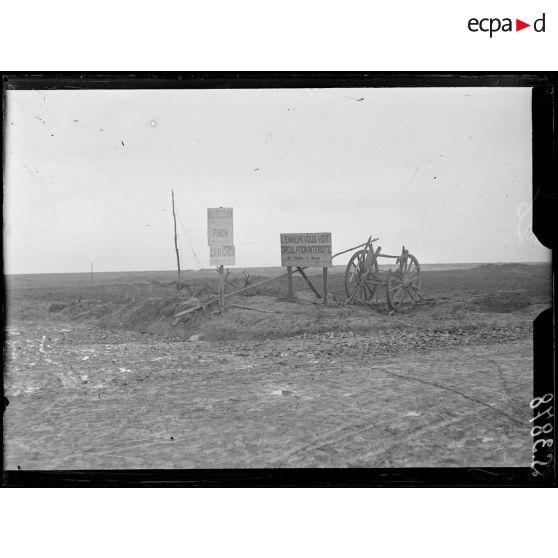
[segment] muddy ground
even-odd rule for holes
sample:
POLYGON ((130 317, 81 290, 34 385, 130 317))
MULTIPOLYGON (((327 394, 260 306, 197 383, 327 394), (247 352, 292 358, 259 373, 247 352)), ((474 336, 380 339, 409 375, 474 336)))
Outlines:
POLYGON ((178 290, 169 277, 155 274, 97 274, 93 290, 86 276, 21 276, 8 278, 8 325, 4 382, 9 404, 4 416, 5 469, 301 467, 453 467, 528 466, 531 460, 530 401, 532 394, 532 319, 550 304, 550 265, 489 265, 473 269, 423 272, 423 301, 406 314, 387 315, 381 294, 375 307, 343 307, 342 273, 332 270, 330 306, 324 308, 299 278, 296 282, 297 301, 285 301, 286 287, 284 279, 231 299, 223 313, 211 306, 176 323, 173 314, 213 293, 216 273, 189 272, 183 275, 184 287, 178 290))

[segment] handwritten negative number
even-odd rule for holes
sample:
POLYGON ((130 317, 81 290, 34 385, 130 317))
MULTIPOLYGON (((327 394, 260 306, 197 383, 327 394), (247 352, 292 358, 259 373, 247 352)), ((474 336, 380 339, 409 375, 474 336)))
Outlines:
POLYGON ((538 419, 544 415, 548 415, 548 418, 552 418, 554 415, 552 412, 552 405, 545 410, 539 413, 534 417, 529 420, 529 422, 532 422, 538 419))
POLYGON ((531 409, 533 409, 537 408, 540 404, 544 403, 548 403, 553 400, 553 395, 549 393, 547 394, 546 394, 542 397, 536 397, 531 401, 530 405, 531 409))
POLYGON ((542 433, 547 434, 551 433, 553 429, 551 424, 547 423, 541 428, 540 426, 536 426, 531 429, 531 436, 536 437, 540 435, 542 433))
POLYGON ((533 446, 533 452, 535 452, 538 444, 542 444, 542 447, 546 447, 551 448, 553 445, 553 439, 540 439, 536 441, 535 442, 533 446))

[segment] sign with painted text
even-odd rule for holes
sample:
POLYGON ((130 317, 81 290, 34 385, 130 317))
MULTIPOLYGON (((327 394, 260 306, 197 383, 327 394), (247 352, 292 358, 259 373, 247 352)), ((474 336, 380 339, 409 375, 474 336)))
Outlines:
POLYGON ((210 248, 210 266, 231 265, 235 265, 235 250, 234 246, 214 246, 210 248))
POLYGON ((208 208, 207 212, 208 232, 208 246, 234 246, 233 233, 233 208, 208 208))
POLYGON ((332 267, 332 242, 331 233, 286 233, 280 235, 281 241, 281 266, 286 267, 332 267))
POLYGON ((210 250, 210 266, 235 265, 235 253, 233 233, 233 208, 208 208, 207 212, 208 234, 208 243, 210 250))

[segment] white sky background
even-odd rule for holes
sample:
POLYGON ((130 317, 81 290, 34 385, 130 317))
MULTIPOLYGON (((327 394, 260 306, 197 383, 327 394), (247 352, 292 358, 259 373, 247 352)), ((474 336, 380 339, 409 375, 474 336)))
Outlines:
MULTIPOLYGON (((206 214, 207 207, 233 207, 236 266, 280 266, 279 234, 283 232, 332 232, 334 253, 365 241, 369 235, 378 236, 384 252, 398 254, 403 243, 422 263, 547 261, 550 256, 531 233, 531 90, 527 88, 419 89, 195 90, 125 91, 8 91, 5 147, 4 254, 6 273, 87 272, 92 261, 96 271, 119 271, 175 269, 170 189, 175 189, 182 268, 209 267, 206 214)), ((334 260, 344 264, 349 255, 334 260)))

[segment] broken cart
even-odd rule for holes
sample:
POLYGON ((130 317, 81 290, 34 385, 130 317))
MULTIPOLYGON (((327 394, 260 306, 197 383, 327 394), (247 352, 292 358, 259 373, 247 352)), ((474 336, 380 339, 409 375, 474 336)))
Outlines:
POLYGON ((363 248, 354 253, 347 266, 345 274, 345 287, 347 298, 346 304, 358 302, 370 305, 379 288, 385 287, 388 308, 392 311, 405 311, 412 307, 421 296, 420 292, 421 274, 420 266, 416 258, 403 246, 401 255, 397 256, 381 253, 381 247, 374 248, 373 243, 379 239, 370 237, 363 248), (378 262, 379 258, 395 259, 395 267, 386 271, 380 270, 378 262))

